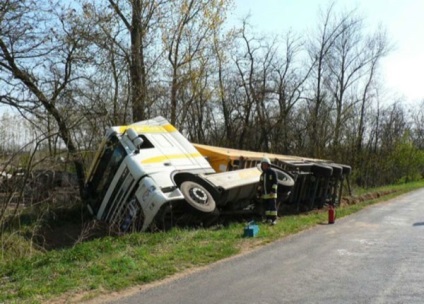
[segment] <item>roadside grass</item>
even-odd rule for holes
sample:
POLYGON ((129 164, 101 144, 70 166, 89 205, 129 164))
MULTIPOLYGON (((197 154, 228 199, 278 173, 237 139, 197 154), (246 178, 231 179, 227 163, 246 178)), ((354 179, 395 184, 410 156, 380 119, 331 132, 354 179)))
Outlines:
MULTIPOLYGON (((178 273, 215 262, 255 248, 298 232, 327 222, 327 211, 323 209, 296 215, 282 216, 275 227, 259 223, 260 231, 255 238, 243 238, 243 230, 246 223, 232 223, 227 226, 214 227, 207 229, 173 229, 167 232, 149 233, 136 233, 115 237, 109 236, 78 244, 71 248, 44 252, 33 250, 30 256, 25 256, 18 251, 28 247, 17 235, 3 235, 2 239, 10 237, 9 248, 3 247, 0 259, 0 303, 43 303, 60 299, 63 302, 71 302, 78 297, 78 301, 88 300, 97 296, 122 290, 132 286, 141 285, 164 279, 178 273), (13 248, 12 243, 18 244, 18 249, 13 248)), ((417 182, 374 189, 370 192, 386 191, 391 193, 371 200, 367 200, 351 205, 343 206, 337 209, 337 218, 349 215, 377 202, 384 201, 424 186, 424 180, 417 182)))

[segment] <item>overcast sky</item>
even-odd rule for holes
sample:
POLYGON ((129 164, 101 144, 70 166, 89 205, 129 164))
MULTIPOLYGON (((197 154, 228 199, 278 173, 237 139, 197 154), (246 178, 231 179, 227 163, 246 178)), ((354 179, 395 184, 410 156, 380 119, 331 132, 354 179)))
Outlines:
MULTIPOLYGON (((390 43, 394 44, 395 48, 383 61, 382 70, 386 87, 396 96, 404 97, 406 101, 415 103, 424 99, 424 0, 335 0, 337 10, 356 8, 370 26, 376 28, 380 23, 387 30, 390 43)), ((284 33, 291 29, 300 33, 304 32, 319 24, 318 19, 320 7, 324 9, 328 7, 329 1, 323 0, 235 0, 236 9, 230 19, 237 20, 250 13, 251 17, 250 21, 254 25, 256 30, 271 33, 284 33)))

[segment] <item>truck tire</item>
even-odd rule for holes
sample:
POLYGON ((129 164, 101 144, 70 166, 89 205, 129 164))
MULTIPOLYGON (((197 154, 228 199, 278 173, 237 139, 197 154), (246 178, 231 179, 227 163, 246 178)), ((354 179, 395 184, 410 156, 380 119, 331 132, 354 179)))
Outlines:
POLYGON ((346 176, 350 174, 351 172, 351 167, 347 165, 341 165, 343 170, 343 175, 346 176))
POLYGON ((293 178, 286 172, 278 168, 274 168, 272 169, 276 172, 278 181, 278 192, 281 193, 291 191, 295 183, 293 178))
POLYGON ((332 175, 333 171, 332 167, 322 164, 314 164, 311 169, 315 176, 325 177, 329 177, 332 175))
POLYGON ((334 164, 333 163, 328 165, 332 168, 333 172, 332 176, 336 178, 341 178, 343 174, 343 169, 340 165, 334 164))
POLYGON ((191 181, 186 181, 181 184, 180 188, 183 194, 185 199, 190 206, 199 211, 206 213, 211 213, 215 211, 216 207, 216 203, 214 199, 208 190, 204 187, 198 183, 191 181))

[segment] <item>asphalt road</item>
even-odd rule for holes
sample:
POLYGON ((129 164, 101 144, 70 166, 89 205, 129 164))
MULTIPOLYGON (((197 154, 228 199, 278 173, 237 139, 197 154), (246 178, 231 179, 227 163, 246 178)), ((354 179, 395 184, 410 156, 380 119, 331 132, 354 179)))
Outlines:
POLYGON ((318 226, 241 256, 217 263, 206 269, 109 302, 110 303, 173 303, 196 304, 229 303, 233 304, 260 303, 348 303, 424 303, 424 270, 423 266, 424 252, 424 188, 391 200, 369 207, 351 216, 341 219, 337 219, 335 224, 318 226))

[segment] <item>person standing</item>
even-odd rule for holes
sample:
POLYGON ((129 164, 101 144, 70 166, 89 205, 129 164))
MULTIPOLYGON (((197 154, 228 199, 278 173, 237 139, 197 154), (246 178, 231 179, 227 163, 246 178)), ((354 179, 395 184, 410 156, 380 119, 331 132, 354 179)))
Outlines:
POLYGON ((261 161, 261 166, 262 172, 258 186, 258 193, 263 202, 265 209, 265 215, 267 222, 271 223, 272 225, 276 225, 277 215, 277 209, 276 205, 278 184, 277 175, 275 171, 271 167, 271 163, 268 157, 264 157, 261 161))

